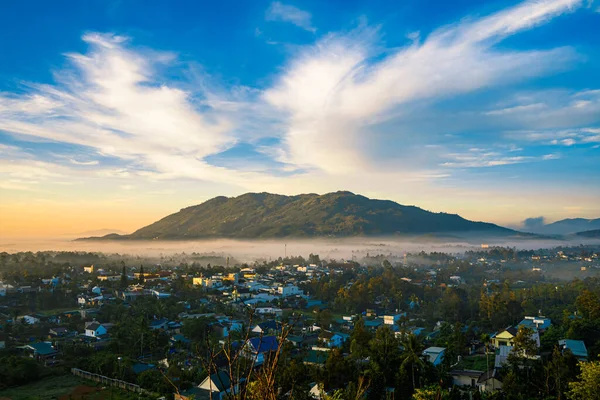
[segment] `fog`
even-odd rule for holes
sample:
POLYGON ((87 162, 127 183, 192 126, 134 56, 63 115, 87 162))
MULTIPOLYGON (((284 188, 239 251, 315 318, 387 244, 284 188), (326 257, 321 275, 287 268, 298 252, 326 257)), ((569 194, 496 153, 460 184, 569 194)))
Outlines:
POLYGON ((477 238, 449 240, 419 237, 411 238, 354 238, 338 239, 325 238, 272 240, 235 240, 229 239, 186 241, 75 241, 63 238, 57 239, 44 238, 40 239, 0 239, 0 251, 11 253, 22 251, 80 251, 155 256, 186 252, 230 256, 240 261, 246 262, 275 259, 286 256, 307 256, 311 253, 319 254, 322 259, 360 259, 368 253, 373 256, 380 254, 401 257, 405 253, 428 252, 461 253, 465 251, 481 249, 483 244, 487 244, 490 248, 494 246, 514 247, 518 249, 534 249, 585 244, 600 244, 600 239, 555 240, 523 239, 475 239, 477 238))

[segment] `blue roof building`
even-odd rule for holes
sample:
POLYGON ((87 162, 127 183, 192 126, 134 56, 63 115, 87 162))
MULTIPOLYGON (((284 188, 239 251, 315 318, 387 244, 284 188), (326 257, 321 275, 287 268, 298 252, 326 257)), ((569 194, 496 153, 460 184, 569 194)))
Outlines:
POLYGON ((132 368, 133 372, 137 375, 138 375, 144 372, 155 368, 155 365, 151 364, 139 363, 137 363, 132 366, 132 368))
POLYGON ((533 317, 527 316, 517 325, 517 329, 522 326, 536 330, 540 330, 543 331, 549 328, 552 324, 550 318, 540 317, 533 317))
POLYGON ((579 360, 583 361, 587 361, 588 355, 587 349, 584 342, 580 340, 563 339, 558 342, 560 347, 562 351, 566 350, 570 350, 575 357, 579 360))

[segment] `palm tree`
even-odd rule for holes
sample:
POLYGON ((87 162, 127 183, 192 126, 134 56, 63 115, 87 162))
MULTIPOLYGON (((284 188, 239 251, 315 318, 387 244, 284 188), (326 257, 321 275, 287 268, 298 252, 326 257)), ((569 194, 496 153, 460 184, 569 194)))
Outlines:
POLYGON ((415 377, 414 372, 415 366, 420 367, 424 367, 424 362, 421 357, 423 350, 423 346, 417 336, 413 334, 408 334, 410 335, 405 335, 401 342, 401 344, 404 350, 402 356, 402 362, 401 367, 406 368, 409 364, 411 368, 413 391, 416 387, 415 382, 415 377))

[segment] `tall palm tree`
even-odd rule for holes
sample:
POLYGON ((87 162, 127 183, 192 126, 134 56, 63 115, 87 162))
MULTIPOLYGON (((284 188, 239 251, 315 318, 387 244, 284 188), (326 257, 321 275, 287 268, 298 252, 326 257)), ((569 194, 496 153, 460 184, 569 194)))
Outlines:
POLYGON ((423 346, 421 342, 416 335, 412 334, 404 336, 401 342, 401 344, 404 350, 402 354, 402 362, 401 366, 405 368, 410 365, 411 369, 413 390, 416 388, 415 381, 415 372, 414 374, 415 367, 424 367, 424 362, 422 358, 423 346))

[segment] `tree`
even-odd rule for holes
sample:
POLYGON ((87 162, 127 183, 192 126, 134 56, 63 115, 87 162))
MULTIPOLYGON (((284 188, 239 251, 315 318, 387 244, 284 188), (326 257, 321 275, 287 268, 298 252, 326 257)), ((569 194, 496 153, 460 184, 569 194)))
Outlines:
POLYGON ((412 396, 412 400, 440 400, 447 399, 448 397, 443 389, 438 385, 434 385, 432 386, 428 386, 424 388, 420 389, 416 389, 412 396))
POLYGON ((411 371, 412 380, 412 384, 413 390, 416 389, 415 380, 415 372, 414 374, 415 367, 424 367, 424 362, 421 357, 423 350, 423 346, 415 334, 408 334, 402 339, 401 344, 404 350, 402 354, 402 362, 401 366, 404 368, 410 367, 411 371))
POLYGON ((560 400, 564 398, 564 394, 568 386, 568 382, 574 380, 576 373, 575 371, 577 367, 575 358, 570 351, 567 351, 563 354, 557 345, 555 346, 550 360, 544 367, 546 386, 546 395, 549 397, 555 393, 557 400, 560 400))
POLYGON ((369 346, 369 342, 372 336, 369 331, 365 327, 363 318, 359 318, 355 323, 354 328, 350 337, 350 348, 352 356, 360 358, 368 356, 369 346))
POLYGON ((376 331, 375 336, 370 342, 369 344, 371 351, 371 360, 378 365, 384 377, 384 384, 389 385, 392 380, 400 365, 401 356, 399 346, 399 342, 391 328, 388 326, 382 326, 376 331))
POLYGON ((167 379, 161 372, 156 369, 151 369, 141 373, 137 379, 138 384, 143 388, 159 394, 173 394, 173 388, 171 384, 167 379))
POLYGON ((578 310, 588 319, 593 320, 600 319, 600 297, 595 293, 588 290, 584 290, 581 295, 578 296, 575 302, 578 310))
POLYGON ((574 400, 600 400, 600 361, 596 361, 594 362, 580 362, 579 365, 581 372, 578 376, 578 381, 572 382, 569 383, 570 390, 568 394, 569 399, 574 400))
POLYGON ((309 256, 308 260, 309 264, 320 264, 320 258, 318 254, 312 254, 312 252, 309 256))
POLYGON ((486 356, 486 373, 489 374, 489 345, 491 341, 490 335, 486 333, 485 333, 481 335, 481 342, 484 344, 486 356))
POLYGON ((121 288, 126 288, 128 285, 128 279, 126 273, 126 269, 125 265, 122 266, 121 283, 121 288))
POLYGON ((144 271, 143 264, 140 268, 139 283, 142 284, 145 282, 144 271))
POLYGON ((534 331, 530 328, 521 326, 518 331, 513 340, 513 350, 511 353, 515 356, 521 358, 531 358, 537 354, 537 342, 533 339, 534 331))

